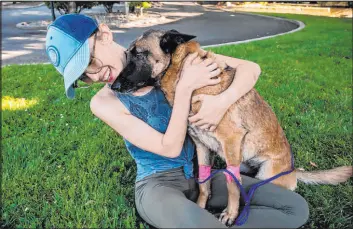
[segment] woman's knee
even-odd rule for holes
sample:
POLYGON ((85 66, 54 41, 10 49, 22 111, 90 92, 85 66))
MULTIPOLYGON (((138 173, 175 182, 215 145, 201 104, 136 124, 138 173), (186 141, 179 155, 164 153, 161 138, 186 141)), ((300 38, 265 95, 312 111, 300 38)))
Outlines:
POLYGON ((295 222, 296 229, 303 225, 308 221, 309 217, 309 207, 307 202, 302 196, 297 193, 293 193, 295 192, 291 193, 293 194, 290 199, 290 210, 293 220, 292 222, 295 222))
POLYGON ((155 227, 159 225, 156 225, 153 218, 154 218, 153 214, 157 212, 155 210, 154 208, 156 205, 158 201, 158 196, 160 196, 160 194, 158 194, 158 190, 156 190, 159 184, 160 183, 152 181, 141 186, 136 188, 135 193, 135 204, 137 212, 141 218, 149 224, 155 227))
MULTIPOLYGON (((257 193, 255 192, 253 204, 261 205, 274 208, 283 212, 288 218, 288 222, 290 222, 290 228, 297 228, 305 224, 309 217, 309 209, 307 201, 299 194, 279 186, 272 184, 268 184, 260 187, 257 193)), ((253 181, 253 179, 248 179, 247 181, 250 185, 253 181)))
POLYGON ((191 214, 187 206, 188 200, 180 190, 169 187, 164 186, 157 182, 148 182, 143 189, 139 191, 135 198, 136 206, 137 211, 142 219, 143 219, 149 224, 153 226, 158 228, 165 227, 174 227, 179 224, 183 222, 179 219, 187 219, 191 214))

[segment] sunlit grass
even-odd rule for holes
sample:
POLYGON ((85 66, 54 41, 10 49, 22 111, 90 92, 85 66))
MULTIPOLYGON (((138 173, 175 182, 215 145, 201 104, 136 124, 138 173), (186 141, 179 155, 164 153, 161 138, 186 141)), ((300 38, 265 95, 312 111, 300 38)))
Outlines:
POLYGON ((21 110, 29 108, 33 106, 39 102, 37 101, 39 100, 35 99, 15 98, 10 96, 3 96, 2 99, 2 111, 7 110, 12 110, 10 111, 17 110, 21 110))

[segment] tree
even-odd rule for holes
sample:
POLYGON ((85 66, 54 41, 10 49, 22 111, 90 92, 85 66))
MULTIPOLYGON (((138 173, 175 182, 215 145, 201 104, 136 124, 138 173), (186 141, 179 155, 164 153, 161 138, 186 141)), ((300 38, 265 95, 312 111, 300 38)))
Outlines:
MULTIPOLYGON (((79 1, 75 2, 53 2, 54 6, 55 9, 58 10, 61 15, 71 13, 79 13, 84 9, 91 9, 92 7, 97 5, 97 2, 88 2, 79 1)), ((51 8, 50 3, 51 2, 45 2, 46 6, 50 9, 51 8)))
POLYGON ((113 7, 115 3, 120 3, 120 1, 115 1, 117 2, 111 1, 108 1, 104 2, 98 2, 103 5, 104 8, 107 13, 113 13, 113 7))
POLYGON ((139 1, 135 2, 129 2, 129 11, 132 13, 134 13, 136 8, 139 8, 140 9, 140 13, 142 16, 143 12, 143 9, 150 8, 151 6, 151 2, 144 2, 139 1))

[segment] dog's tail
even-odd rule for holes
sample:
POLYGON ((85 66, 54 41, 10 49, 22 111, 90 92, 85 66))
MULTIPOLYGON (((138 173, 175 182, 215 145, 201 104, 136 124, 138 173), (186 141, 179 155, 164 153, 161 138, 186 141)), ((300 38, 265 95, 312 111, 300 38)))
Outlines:
POLYGON ((296 176, 299 181, 309 184, 327 184, 336 185, 338 184, 346 181, 352 176, 353 172, 353 167, 351 166, 340 166, 342 167, 332 168, 334 169, 315 171, 309 172, 298 169, 294 170, 296 171, 296 176))

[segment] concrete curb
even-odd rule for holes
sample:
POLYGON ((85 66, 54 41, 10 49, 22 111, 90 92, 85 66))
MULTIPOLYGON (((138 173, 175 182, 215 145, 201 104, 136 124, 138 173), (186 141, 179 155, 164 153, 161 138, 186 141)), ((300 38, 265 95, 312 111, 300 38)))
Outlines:
MULTIPOLYGON (((235 12, 234 13, 242 14, 246 14, 261 17, 265 17, 277 20, 281 20, 291 22, 299 26, 295 29, 290 31, 273 35, 256 38, 240 41, 223 43, 219 44, 202 46, 202 48, 218 47, 220 46, 233 45, 237 44, 246 43, 254 41, 262 40, 271 38, 288 34, 296 32, 301 30, 305 28, 305 24, 303 22, 295 20, 285 19, 271 16, 255 14, 253 13, 235 12)), ((232 13, 230 11, 226 11, 224 12, 228 12, 232 13)))
POLYGON ((29 30, 47 30, 47 27, 49 26, 26 26, 26 24, 28 24, 27 22, 21 22, 16 24, 16 28, 20 29, 29 30), (23 23, 27 23, 25 24, 23 23))
POLYGON ((45 64, 43 65, 53 64, 50 62, 41 62, 43 63, 39 62, 33 62, 31 63, 22 63, 18 64, 14 63, 0 66, 3 67, 11 66, 15 65, 18 66, 18 65, 22 66, 26 65, 30 65, 45 64))

